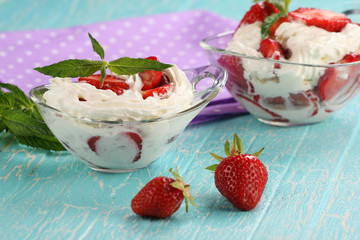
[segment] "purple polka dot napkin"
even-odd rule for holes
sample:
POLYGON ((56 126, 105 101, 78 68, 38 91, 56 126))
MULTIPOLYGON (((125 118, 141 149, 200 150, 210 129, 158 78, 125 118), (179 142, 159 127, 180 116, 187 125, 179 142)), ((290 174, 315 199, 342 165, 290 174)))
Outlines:
MULTIPOLYGON (((234 29, 238 22, 206 11, 187 11, 183 12, 126 19, 79 26, 63 29, 35 30, 12 32, 0 32, 0 81, 17 85, 27 93, 35 86, 49 83, 49 77, 36 72, 33 68, 48 65, 65 59, 82 58, 98 60, 98 56, 93 52, 90 40, 87 33, 89 32, 98 40, 105 50, 105 60, 110 61, 124 56, 133 57, 140 57, 157 56, 160 61, 175 64, 182 69, 197 67, 209 64, 205 51, 200 47, 199 42, 206 37, 218 33, 234 29)), ((225 88, 193 121, 192 124, 231 116, 246 113, 245 109, 233 99, 225 88)))

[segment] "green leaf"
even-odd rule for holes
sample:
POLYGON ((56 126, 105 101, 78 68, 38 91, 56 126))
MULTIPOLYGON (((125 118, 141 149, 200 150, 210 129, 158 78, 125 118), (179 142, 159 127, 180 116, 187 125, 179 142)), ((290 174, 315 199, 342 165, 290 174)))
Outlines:
POLYGON ((221 162, 224 158, 214 153, 210 153, 211 156, 217 160, 221 162))
POLYGON ((261 150, 257 152, 252 154, 253 155, 257 157, 259 157, 262 152, 264 149, 263 147, 261 150))
POLYGON ((239 154, 243 154, 243 146, 241 138, 235 133, 234 136, 233 148, 235 145, 237 149, 237 151, 239 154))
POLYGON ((85 77, 93 75, 96 72, 100 70, 105 64, 106 66, 106 62, 100 61, 95 61, 83 59, 72 59, 68 60, 65 60, 48 66, 33 68, 37 71, 46 75, 48 75, 54 77, 85 77))
POLYGON ((112 72, 117 74, 120 75, 131 75, 148 70, 162 71, 172 66, 173 65, 167 64, 166 64, 152 60, 145 59, 141 58, 134 58, 125 57, 112 61, 109 62, 108 67, 112 72))
POLYGON ((216 168, 217 168, 218 164, 214 164, 208 167, 206 167, 206 169, 211 171, 215 172, 216 168))
POLYGON ((45 123, 37 120, 33 118, 27 114, 17 109, 13 109, 11 110, 5 111, 2 113, 4 122, 12 133, 16 136, 18 135, 27 136, 40 136, 43 138, 47 138, 48 136, 50 140, 53 136, 52 132, 50 131, 45 123))
POLYGON ((274 23, 278 21, 280 17, 284 16, 283 15, 278 13, 279 14, 273 14, 265 18, 265 19, 262 25, 261 30, 261 38, 262 40, 266 38, 270 33, 270 29, 273 24, 274 23))
POLYGON ((60 142, 54 137, 50 139, 49 138, 45 139, 35 136, 16 136, 17 141, 21 144, 22 144, 36 148, 41 148, 47 150, 60 151, 64 151, 66 150, 60 142))
POLYGON ((8 90, 12 93, 11 94, 2 92, 0 95, 2 96, 2 100, 0 100, 4 104, 9 104, 9 106, 14 106, 15 104, 16 103, 17 105, 22 104, 24 108, 25 107, 33 107, 34 103, 30 100, 20 88, 14 85, 5 83, 0 83, 0 87, 8 90), (16 100, 16 101, 15 103, 11 102, 13 101, 16 100), (10 99, 12 98, 13 100, 10 99))
POLYGON ((227 157, 231 156, 230 145, 229 141, 227 140, 226 139, 224 146, 224 151, 227 157))
POLYGON ((7 129, 7 128, 4 122, 0 119, 0 133, 7 129))
POLYGON ((104 87, 103 86, 104 80, 105 79, 107 74, 106 73, 106 67, 102 67, 101 70, 101 87, 100 88, 104 87))
POLYGON ((95 38, 94 39, 90 33, 88 33, 88 35, 91 40, 92 46, 94 51, 100 56, 103 61, 105 56, 104 50, 103 48, 95 38))

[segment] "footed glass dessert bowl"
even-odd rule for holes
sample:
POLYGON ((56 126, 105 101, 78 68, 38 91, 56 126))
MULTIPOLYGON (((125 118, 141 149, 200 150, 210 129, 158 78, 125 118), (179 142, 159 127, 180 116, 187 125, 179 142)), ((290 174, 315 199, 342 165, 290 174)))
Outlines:
POLYGON ((226 32, 206 38, 200 44, 207 52, 211 63, 215 65, 224 67, 228 73, 228 80, 226 83, 226 87, 234 98, 240 103, 255 117, 260 121, 269 124, 279 126, 289 126, 316 123, 324 120, 331 116, 344 106, 356 93, 360 87, 360 61, 354 61, 349 63, 319 64, 305 64, 292 62, 284 60, 276 60, 271 58, 255 57, 249 56, 226 50, 226 48, 231 40, 234 32, 226 32))
POLYGON ((192 86, 193 96, 190 107, 182 111, 167 116, 154 119, 135 121, 107 121, 74 116, 56 109, 47 104, 44 95, 49 89, 49 85, 40 86, 33 88, 30 92, 30 97, 37 105, 46 123, 50 129, 67 150, 94 170, 113 173, 133 171, 142 168, 146 167, 155 161, 167 151, 191 121, 220 91, 223 87, 227 79, 227 73, 221 67, 215 66, 204 66, 194 69, 190 69, 184 71, 192 86), (211 79, 212 84, 205 91, 197 91, 197 84, 205 79, 211 79))

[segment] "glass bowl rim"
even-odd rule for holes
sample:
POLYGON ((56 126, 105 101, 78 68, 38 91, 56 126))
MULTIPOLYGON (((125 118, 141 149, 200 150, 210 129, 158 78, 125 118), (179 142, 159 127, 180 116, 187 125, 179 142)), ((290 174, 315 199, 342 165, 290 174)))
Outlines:
POLYGON ((227 31, 225 32, 224 32, 212 35, 205 38, 200 41, 200 45, 203 49, 221 53, 222 54, 235 56, 237 57, 249 59, 262 61, 267 62, 271 62, 290 65, 309 67, 331 68, 340 67, 346 67, 360 64, 360 61, 353 62, 347 63, 322 64, 318 64, 302 63, 286 61, 282 60, 278 60, 267 58, 263 58, 254 56, 250 56, 232 51, 216 47, 208 43, 210 41, 219 38, 227 37, 228 36, 234 34, 235 31, 227 31))
MULTIPOLYGON (((199 92, 196 91, 194 84, 194 79, 191 79, 190 83, 191 83, 193 94, 202 94, 207 97, 197 102, 186 109, 163 117, 154 118, 142 120, 105 120, 98 120, 87 117, 77 117, 73 115, 59 110, 55 108, 50 106, 44 102, 43 95, 45 93, 37 94, 36 93, 43 89, 49 89, 50 84, 46 84, 37 86, 31 89, 29 93, 30 98, 36 103, 44 107, 49 110, 78 121, 88 123, 98 123, 115 125, 128 124, 133 124, 137 125, 163 121, 170 120, 177 117, 182 116, 195 111, 202 107, 205 104, 211 101, 221 90, 224 86, 227 79, 227 71, 220 67, 217 67, 222 71, 223 75, 221 77, 222 81, 218 85, 214 85, 206 90, 199 92)), ((201 67, 181 70, 185 72, 190 72, 195 69, 198 69, 204 67, 216 67, 212 65, 203 66, 201 67)))

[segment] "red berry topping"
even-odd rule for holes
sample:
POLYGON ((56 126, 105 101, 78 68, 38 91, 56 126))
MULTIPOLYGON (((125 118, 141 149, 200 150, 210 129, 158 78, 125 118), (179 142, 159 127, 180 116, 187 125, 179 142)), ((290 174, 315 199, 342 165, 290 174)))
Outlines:
POLYGON ((98 140, 100 139, 100 136, 94 136, 90 138, 89 138, 87 142, 87 143, 89 147, 93 152, 97 153, 97 145, 96 145, 98 140))
POLYGON ((215 171, 215 184, 220 193, 232 203, 241 210, 246 211, 250 210, 256 207, 264 191, 268 178, 268 173, 263 163, 258 158, 263 149, 256 153, 252 154, 242 154, 242 143, 240 138, 235 133, 232 148, 230 151, 230 145, 227 140, 225 144, 225 152, 228 157, 224 158, 212 153, 210 154, 221 162, 209 167, 206 169, 215 171))
POLYGON ((116 93, 117 95, 121 95, 124 91, 129 89, 129 85, 125 82, 125 80, 116 76, 111 75, 107 75, 105 79, 104 80, 102 88, 101 85, 101 76, 100 74, 96 74, 88 77, 81 77, 77 80, 80 82, 84 82, 90 84, 94 86, 98 89, 102 89, 107 90, 109 89, 116 93))
MULTIPOLYGON (((160 71, 151 70, 147 70, 143 72, 138 73, 143 83, 142 91, 143 90, 150 90, 148 89, 156 88, 160 82, 162 78, 162 72, 160 71)), ((152 56, 145 59, 156 61, 158 61, 158 59, 156 57, 152 56)))
POLYGON ((285 17, 280 17, 279 20, 272 24, 272 26, 270 28, 270 33, 269 35, 273 37, 274 35, 275 37, 275 33, 277 29, 281 24, 285 22, 289 22, 289 18, 287 16, 285 17))
POLYGON ((177 211, 180 207, 185 196, 186 208, 187 213, 188 211, 188 201, 192 202, 192 205, 196 206, 190 193, 190 185, 185 184, 183 180, 176 169, 176 171, 171 170, 170 168, 170 172, 175 176, 172 178, 162 176, 154 178, 145 185, 134 197, 131 202, 131 207, 134 213, 143 216, 147 217, 160 218, 165 218, 169 217, 177 211))
POLYGON ((249 24, 259 21, 263 22, 266 17, 269 16, 274 13, 279 13, 279 10, 271 3, 267 1, 263 1, 265 2, 260 2, 253 5, 248 12, 246 12, 238 27, 237 28, 244 24, 249 24))
POLYGON ((161 98, 165 98, 169 92, 171 92, 173 88, 173 84, 169 83, 171 84, 168 84, 155 88, 143 91, 142 92, 143 99, 154 96, 156 94, 161 98))
POLYGON ((281 45, 278 41, 270 39, 271 38, 267 38, 263 40, 262 40, 260 44, 260 51, 265 58, 271 58, 279 61, 280 57, 284 58, 284 51, 281 45))
MULTIPOLYGON (((348 69, 349 71, 348 76, 345 80, 340 73, 339 75, 339 70, 342 70, 334 67, 330 67, 326 69, 325 73, 320 78, 318 83, 320 95, 321 99, 325 101, 329 100, 336 96, 338 92, 339 92, 352 81, 354 81, 354 77, 358 77, 360 65, 349 66, 348 69)), ((343 59, 338 62, 342 64, 360 61, 360 54, 356 53, 351 53, 346 55, 343 59)))
POLYGON ((312 8, 300 8, 296 10, 288 13, 289 19, 294 20, 298 20, 303 21, 306 25, 311 26, 315 26, 321 28, 330 32, 338 32, 342 30, 346 25, 352 21, 343 14, 336 13, 332 11, 328 10, 324 10, 312 8))
POLYGON ((132 132, 126 132, 125 135, 127 135, 135 144, 138 151, 132 162, 136 162, 137 161, 141 158, 142 148, 142 141, 143 141, 141 137, 138 133, 132 132))

